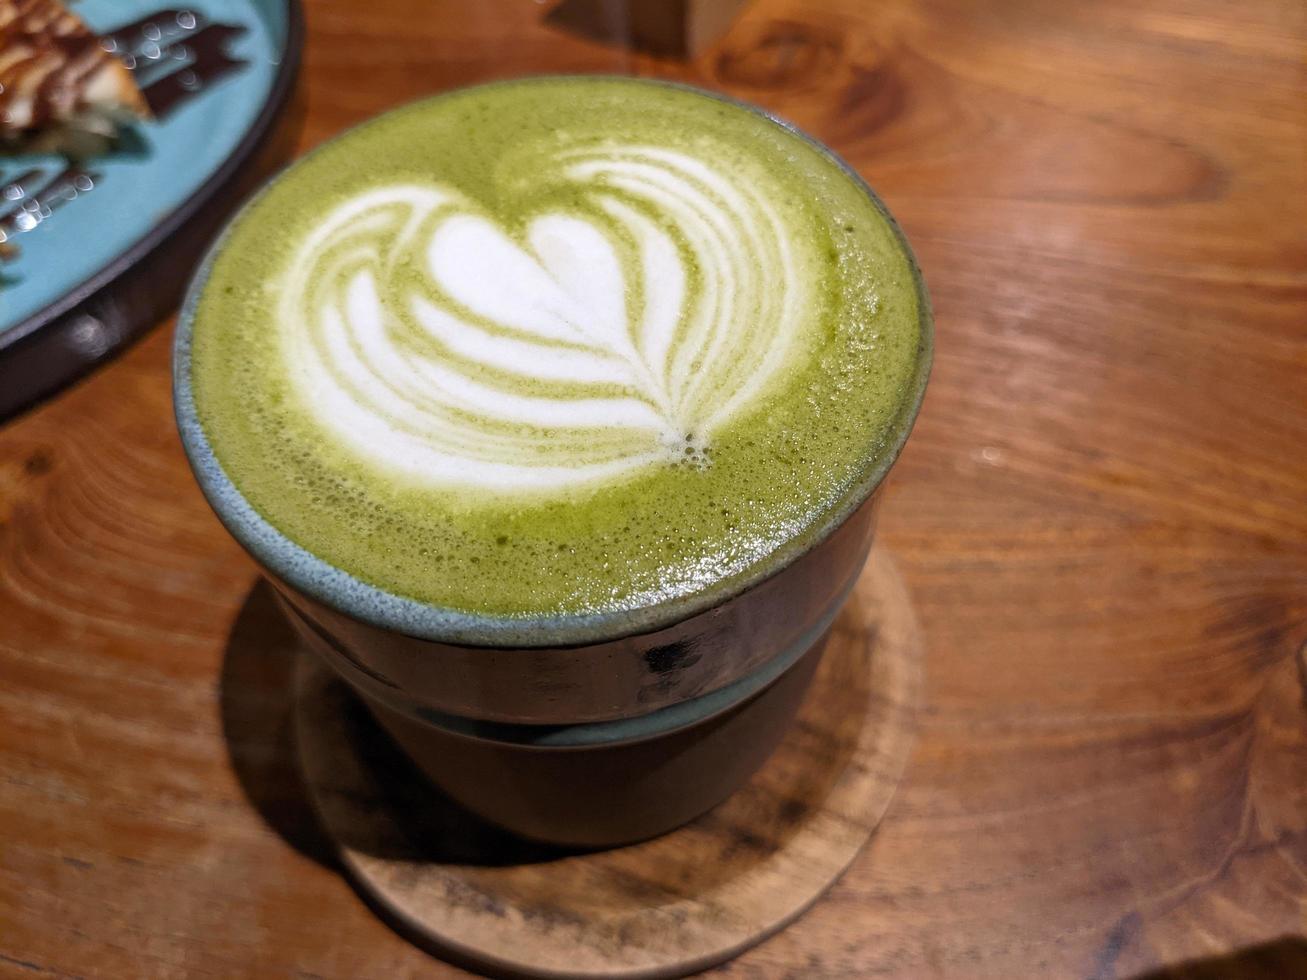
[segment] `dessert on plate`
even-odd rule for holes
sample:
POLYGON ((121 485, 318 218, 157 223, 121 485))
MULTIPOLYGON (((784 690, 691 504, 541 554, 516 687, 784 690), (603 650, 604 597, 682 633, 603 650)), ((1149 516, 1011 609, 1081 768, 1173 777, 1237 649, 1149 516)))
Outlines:
POLYGON ((112 52, 114 44, 91 31, 77 15, 58 0, 0 0, 0 145, 25 152, 52 152, 81 157, 103 150, 126 122, 150 116, 149 108, 130 72, 112 52))

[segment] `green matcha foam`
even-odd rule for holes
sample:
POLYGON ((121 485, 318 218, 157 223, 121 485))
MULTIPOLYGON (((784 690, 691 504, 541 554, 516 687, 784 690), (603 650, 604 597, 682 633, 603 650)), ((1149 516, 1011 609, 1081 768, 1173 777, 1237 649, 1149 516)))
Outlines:
POLYGON ((219 462, 249 503, 286 536, 326 561, 384 590, 447 608, 504 615, 605 611, 649 605, 750 570, 818 522, 891 446, 915 390, 924 313, 910 261, 888 220, 860 184, 814 145, 755 112, 685 89, 635 80, 534 79, 465 90, 392 111, 328 144, 291 168, 240 214, 213 261, 193 322, 192 383, 198 416, 219 462))

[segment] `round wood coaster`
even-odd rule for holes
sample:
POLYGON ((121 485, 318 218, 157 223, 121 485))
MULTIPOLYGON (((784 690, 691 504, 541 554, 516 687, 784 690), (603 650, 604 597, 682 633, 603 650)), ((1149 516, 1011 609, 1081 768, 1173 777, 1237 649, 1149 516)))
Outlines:
POLYGON ((765 766, 726 802, 683 828, 642 844, 579 855, 519 840, 468 815, 422 778, 339 679, 305 655, 297 681, 297 736, 308 789, 344 864, 368 899, 404 933, 447 958, 482 971, 532 977, 667 977, 684 975, 730 958, 785 926, 812 904, 851 863, 886 811, 909 753, 920 682, 921 639, 902 580, 884 551, 877 549, 835 629, 797 723, 765 766))

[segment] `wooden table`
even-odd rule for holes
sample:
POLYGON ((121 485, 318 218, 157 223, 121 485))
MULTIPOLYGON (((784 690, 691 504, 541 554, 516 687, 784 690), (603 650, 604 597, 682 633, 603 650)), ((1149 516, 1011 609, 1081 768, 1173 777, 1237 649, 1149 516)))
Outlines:
MULTIPOLYGON (((535 3, 310 2, 302 148, 399 101, 467 82, 525 72, 615 70, 686 79, 751 99, 790 118, 844 154, 881 191, 914 242, 935 298, 939 349, 929 397, 882 514, 883 541, 901 563, 926 630, 928 688, 917 750, 887 822, 841 884, 796 925, 722 971, 738 977, 1125 975, 1259 947, 1236 961, 1267 976, 1306 974, 1307 730, 1299 648, 1307 636, 1307 9, 1298 1, 1116 0, 1093 4, 766 0, 752 5, 720 44, 687 64, 624 51, 562 29, 535 3)), ((300 791, 288 740, 287 689, 293 644, 253 566, 211 516, 189 475, 170 418, 168 325, 92 377, 0 430, 0 976, 406 977, 453 974, 380 923, 334 869, 300 791)))

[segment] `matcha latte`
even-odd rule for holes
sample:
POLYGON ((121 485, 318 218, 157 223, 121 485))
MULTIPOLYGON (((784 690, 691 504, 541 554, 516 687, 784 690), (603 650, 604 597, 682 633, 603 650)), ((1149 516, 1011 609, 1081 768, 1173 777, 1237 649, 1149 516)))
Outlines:
POLYGON ((511 617, 606 612, 642 607, 760 573, 819 533, 900 447, 921 391, 928 316, 915 271, 897 230, 863 185, 824 150, 757 112, 692 90, 636 80, 559 78, 501 83, 444 95, 391 112, 332 141, 289 169, 241 213, 216 249, 192 309, 190 381, 198 420, 218 462, 239 492, 281 534, 331 565, 389 593, 452 610, 511 617))

